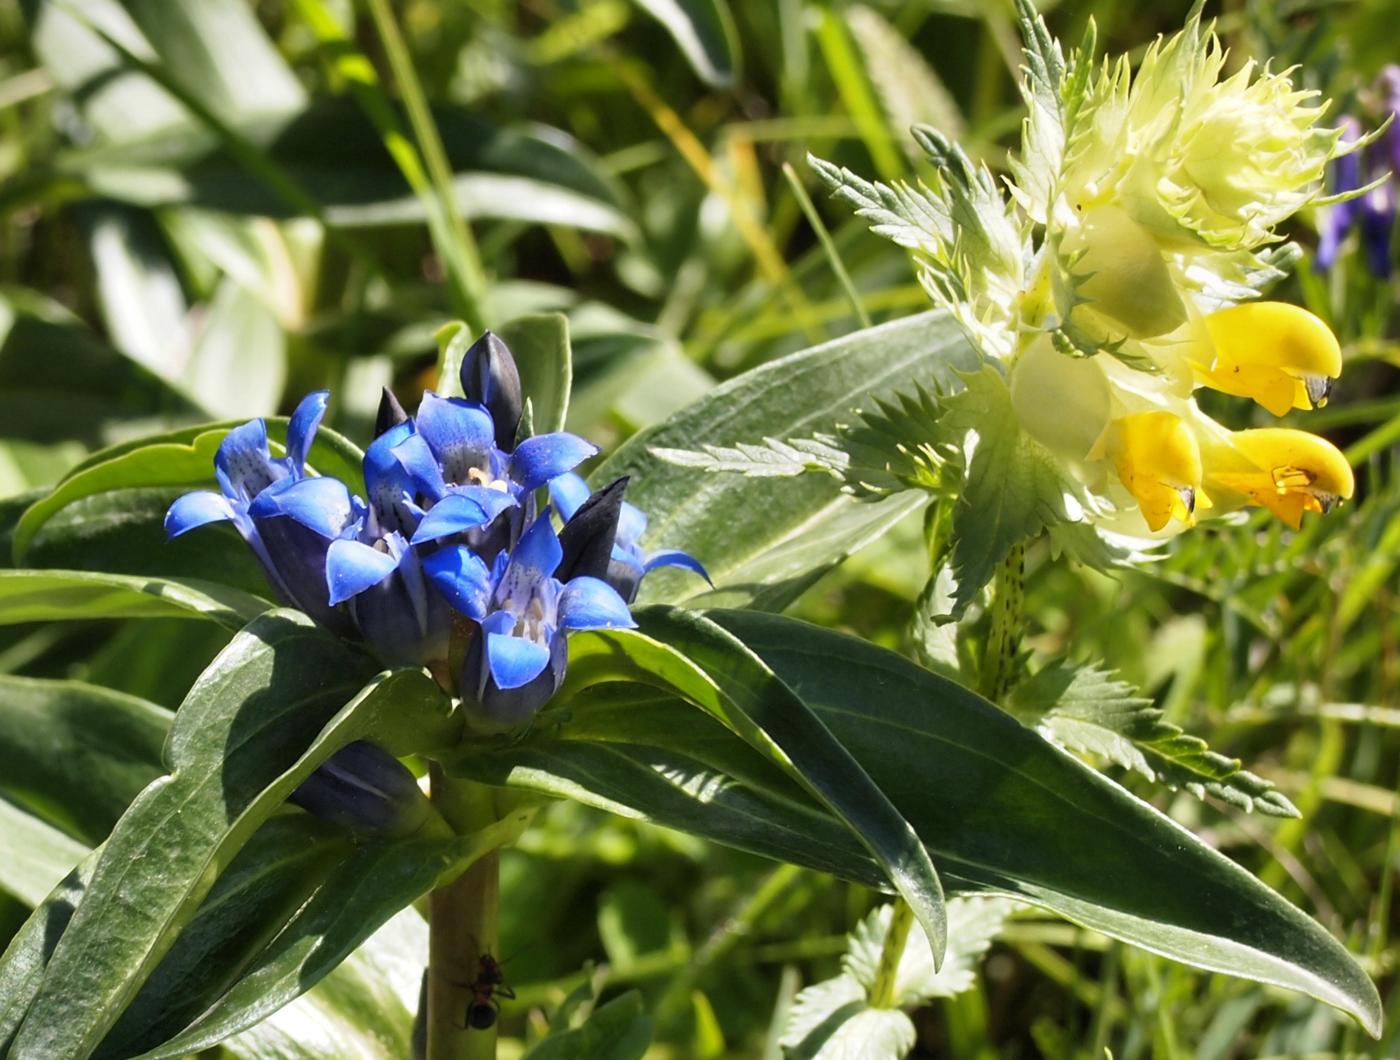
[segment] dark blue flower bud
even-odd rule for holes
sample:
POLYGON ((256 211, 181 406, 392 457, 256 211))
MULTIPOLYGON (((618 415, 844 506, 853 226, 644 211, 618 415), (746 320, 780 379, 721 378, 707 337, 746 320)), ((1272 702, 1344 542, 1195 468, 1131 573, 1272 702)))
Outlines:
POLYGON ((567 520, 559 536, 563 555, 556 575, 562 582, 581 575, 607 580, 628 480, 624 475, 588 497, 567 520))
POLYGON ((462 361, 460 378, 464 394, 468 400, 484 406, 489 411, 495 426, 495 445, 506 453, 513 450, 523 408, 522 387, 517 367, 512 354, 504 342, 492 332, 486 331, 467 351, 462 361))
POLYGON ((339 750, 317 768, 292 794, 288 800, 318 817, 357 832, 381 836, 405 835, 418 830, 433 811, 411 771, 386 751, 368 741, 356 741, 339 750))
POLYGON ((380 405, 378 409, 374 431, 374 437, 378 438, 390 429, 407 421, 409 417, 407 413, 392 390, 386 386, 382 392, 380 405))

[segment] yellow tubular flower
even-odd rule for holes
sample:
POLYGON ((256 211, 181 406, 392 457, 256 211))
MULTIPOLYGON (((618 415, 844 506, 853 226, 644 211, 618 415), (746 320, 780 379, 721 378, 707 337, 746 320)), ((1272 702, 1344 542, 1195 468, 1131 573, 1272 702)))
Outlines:
POLYGON ((1150 530, 1159 532, 1173 517, 1187 526, 1194 526, 1196 507, 1209 508, 1212 504, 1202 490, 1202 463, 1197 440, 1184 422, 1174 414, 1163 410, 1127 415, 1110 423, 1106 440, 1106 450, 1122 483, 1135 499, 1150 530))
POLYGON ((1341 350, 1335 337, 1319 318, 1299 307, 1277 301, 1241 304, 1209 315, 1204 320, 1215 351, 1211 364, 1192 361, 1197 383, 1231 395, 1251 398, 1278 417, 1292 408, 1309 409, 1325 405, 1335 379, 1342 370, 1341 350))
POLYGON ((1254 467, 1248 470, 1212 471, 1211 480, 1225 488, 1245 496, 1250 503, 1266 507, 1293 528, 1299 529, 1304 511, 1327 513, 1338 501, 1350 498, 1355 490, 1353 473, 1342 453, 1324 439, 1307 432, 1280 428, 1267 428, 1233 432, 1230 440, 1233 451, 1254 467))

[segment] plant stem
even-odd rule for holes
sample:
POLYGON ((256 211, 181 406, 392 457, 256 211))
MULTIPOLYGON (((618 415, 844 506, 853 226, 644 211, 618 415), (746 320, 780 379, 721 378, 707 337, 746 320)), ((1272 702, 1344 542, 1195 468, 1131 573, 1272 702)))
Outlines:
POLYGON ((898 969, 914 919, 911 907, 906 902, 897 899, 893 904, 890 924, 886 934, 875 979, 870 991, 869 1001, 871 1008, 888 1009, 896 1007, 896 983, 898 969))
MULTIPOLYGON (((471 1029, 467 1015, 475 997, 473 986, 479 974, 481 954, 497 952, 499 937, 499 853, 494 849, 476 860, 462 875, 435 890, 430 897, 430 926, 427 1021, 427 1060, 492 1060, 496 1052, 496 1027, 471 1029)), ((491 788, 446 777, 436 765, 431 770, 431 796, 445 819, 463 835, 492 825, 499 817, 491 788)))
POLYGON ((990 613, 990 626, 981 662, 978 691, 994 703, 999 703, 1011 685, 1021 641, 1023 616, 1025 547, 1022 542, 1011 548, 997 573, 990 613))

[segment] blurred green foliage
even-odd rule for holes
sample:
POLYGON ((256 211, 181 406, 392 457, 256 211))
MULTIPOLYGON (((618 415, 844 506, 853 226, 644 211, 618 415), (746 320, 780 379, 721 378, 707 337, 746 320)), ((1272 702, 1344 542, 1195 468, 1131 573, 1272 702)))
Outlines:
MULTIPOLYGON (((883 178, 920 175, 910 123, 934 124, 996 169, 1020 125, 1013 75, 1021 60, 1009 4, 946 0, 751 0, 670 5, 616 0, 261 0, 0 0, 0 493, 13 498, 49 484, 99 445, 204 420, 286 412, 306 389, 334 387, 333 425, 356 437, 367 433, 379 383, 413 392, 431 380, 436 327, 459 316, 497 327, 526 312, 562 310, 570 319, 576 377, 568 427, 615 443, 702 395, 718 381, 803 346, 926 306, 904 256, 838 208, 815 202, 860 305, 855 307, 783 169, 815 194, 807 151, 883 178), (673 6, 697 11, 697 36, 664 20, 673 6)), ((1276 783, 1304 813, 1298 821, 1246 815, 1157 791, 1153 800, 1304 907, 1367 959, 1390 1012, 1385 1039, 1373 1044, 1326 1006, 1242 981, 1201 974, 1032 913, 1018 915, 985 962, 976 990, 920 1011, 918 1057, 1220 1057, 1400 1052, 1395 822, 1400 812, 1400 518, 1395 290, 1350 254, 1326 277, 1307 266, 1279 293, 1330 320, 1348 360, 1339 395, 1307 424, 1349 448, 1360 472, 1357 501, 1296 535, 1262 518, 1185 534, 1163 560, 1108 578, 1031 550, 1026 603, 1036 653, 1106 660, 1177 723, 1276 783)), ((525 1041, 598 960, 605 989, 639 986, 660 1023, 655 1056, 776 1056, 783 1009, 799 985, 832 974, 845 937, 876 899, 863 889, 561 803, 503 859, 503 958, 518 999, 503 1006, 506 1031, 525 1041)), ((1397 3, 1245 0, 1216 11, 1234 60, 1265 58, 1352 109, 1394 49, 1397 3)), ((0 669, 15 675, 81 677, 173 707, 228 635, 169 621, 136 629, 75 623, 0 634, 0 669)), ((916 516, 806 592, 795 612, 909 653, 927 562, 916 516)), ((1066 0, 1046 12, 1057 35, 1075 40, 1092 13, 1106 52, 1134 49, 1181 24, 1188 5, 1066 0)), ((0 939, 23 921, 21 901, 0 894, 0 939)))

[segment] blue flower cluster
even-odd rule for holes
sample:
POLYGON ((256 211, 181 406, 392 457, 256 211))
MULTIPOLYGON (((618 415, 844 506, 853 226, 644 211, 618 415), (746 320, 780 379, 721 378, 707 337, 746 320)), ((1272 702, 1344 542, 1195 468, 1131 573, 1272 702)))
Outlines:
POLYGON ((289 422, 285 458, 271 455, 264 421, 256 419, 229 432, 214 458, 219 491, 184 494, 170 507, 164 526, 171 537, 215 521, 230 521, 257 555, 277 595, 340 636, 361 638, 386 666, 421 665, 462 698, 473 727, 486 732, 511 730, 527 722, 562 684, 567 656, 566 637, 570 631, 635 626, 628 609, 642 577, 657 566, 678 565, 707 577, 701 564, 682 551, 644 552, 637 542, 647 524, 643 513, 623 500, 626 478, 592 494, 572 469, 599 450, 577 435, 559 431, 516 440, 523 408, 518 368, 506 344, 488 331, 467 352, 460 372, 465 400, 425 392, 415 415, 410 417, 386 388, 373 441, 364 456, 364 500, 339 479, 307 473, 306 457, 325 411, 328 393, 315 392, 302 401, 289 422), (537 493, 547 487, 565 522, 557 533, 548 507, 537 509, 537 493))
MULTIPOLYGON (((1371 110, 1391 123, 1373 142, 1336 160, 1333 165, 1331 190, 1335 193, 1355 192, 1368 185, 1376 183, 1361 195, 1331 206, 1320 223, 1316 265, 1322 271, 1328 271, 1335 261, 1348 234, 1354 229, 1358 230, 1368 269, 1377 278, 1388 279, 1392 269, 1392 236, 1397 213, 1396 180, 1400 175, 1400 66, 1390 65, 1382 71, 1370 93, 1365 95, 1371 110)), ((1363 137, 1363 127, 1354 117, 1345 116, 1341 123, 1343 141, 1353 142, 1363 137)))

